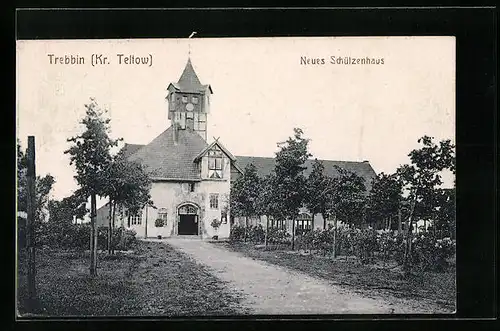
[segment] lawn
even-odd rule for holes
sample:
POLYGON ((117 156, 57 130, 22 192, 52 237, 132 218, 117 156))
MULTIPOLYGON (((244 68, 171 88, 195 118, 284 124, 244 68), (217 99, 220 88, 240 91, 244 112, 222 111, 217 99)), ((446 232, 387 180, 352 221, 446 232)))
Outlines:
POLYGON ((240 305, 240 297, 223 283, 208 272, 204 266, 196 263, 183 254, 162 243, 148 242, 138 242, 134 251, 128 254, 120 253, 109 257, 105 252, 99 256, 98 275, 94 278, 89 277, 89 254, 47 249, 37 251, 37 288, 39 299, 37 308, 29 313, 26 308, 26 300, 27 294, 25 257, 22 251, 19 255, 18 285, 18 311, 20 316, 188 316, 220 316, 246 313, 240 305))
POLYGON ((427 272, 419 274, 405 275, 398 269, 383 268, 373 265, 363 265, 352 259, 347 259, 340 257, 334 260, 330 258, 313 255, 306 255, 284 250, 265 250, 261 248, 257 248, 252 244, 240 242, 220 242, 216 245, 221 245, 230 250, 238 252, 254 259, 261 260, 327 280, 335 284, 342 286, 366 296, 378 295, 387 296, 393 296, 418 300, 429 300, 452 312, 455 308, 456 287, 454 266, 444 273, 427 272))

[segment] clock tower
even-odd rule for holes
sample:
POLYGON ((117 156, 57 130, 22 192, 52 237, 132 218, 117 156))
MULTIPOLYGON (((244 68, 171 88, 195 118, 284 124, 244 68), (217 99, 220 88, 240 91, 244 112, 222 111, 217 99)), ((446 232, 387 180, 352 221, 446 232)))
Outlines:
POLYGON ((171 122, 172 126, 177 126, 176 129, 183 130, 191 130, 197 133, 206 141, 207 139, 207 115, 209 112, 210 102, 209 104, 210 95, 213 93, 210 85, 202 85, 195 72, 190 59, 188 59, 186 66, 178 82, 169 84, 168 89, 168 94, 166 98, 168 101, 168 118, 171 122))

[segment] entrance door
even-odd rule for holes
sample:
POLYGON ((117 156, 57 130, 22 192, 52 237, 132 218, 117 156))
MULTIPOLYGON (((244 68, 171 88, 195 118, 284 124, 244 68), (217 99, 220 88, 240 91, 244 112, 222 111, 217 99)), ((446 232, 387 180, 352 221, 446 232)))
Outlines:
POLYGON ((180 215, 180 217, 178 229, 178 234, 181 235, 198 235, 197 215, 180 215))
POLYGON ((179 216, 178 231, 178 235, 198 235, 198 208, 193 205, 189 204, 185 204, 179 208, 178 212, 179 216))

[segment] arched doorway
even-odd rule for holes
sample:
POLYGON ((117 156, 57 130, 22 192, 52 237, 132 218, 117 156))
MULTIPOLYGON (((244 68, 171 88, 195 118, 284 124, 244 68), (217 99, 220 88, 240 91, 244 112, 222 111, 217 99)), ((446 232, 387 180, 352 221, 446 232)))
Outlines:
POLYGON ((178 223, 178 235, 198 235, 198 207, 192 204, 182 204, 178 209, 179 222, 178 223))

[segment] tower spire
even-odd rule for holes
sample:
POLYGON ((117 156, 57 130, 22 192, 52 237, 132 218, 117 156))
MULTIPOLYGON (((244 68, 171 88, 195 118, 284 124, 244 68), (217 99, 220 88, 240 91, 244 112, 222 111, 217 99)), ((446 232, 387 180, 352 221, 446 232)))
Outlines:
MULTIPOLYGON (((191 44, 189 40, 188 42, 188 58, 190 58, 191 52, 191 44)), ((189 39, 190 39, 196 34, 198 33, 195 31, 193 31, 188 38, 189 39)))

